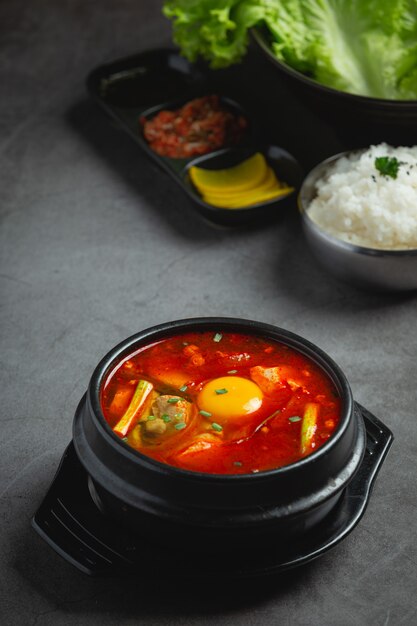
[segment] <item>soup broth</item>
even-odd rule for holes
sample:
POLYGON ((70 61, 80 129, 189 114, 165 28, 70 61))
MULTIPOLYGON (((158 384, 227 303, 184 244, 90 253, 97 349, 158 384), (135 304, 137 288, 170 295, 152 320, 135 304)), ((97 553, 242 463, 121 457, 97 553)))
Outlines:
POLYGON ((138 451, 158 461, 187 470, 217 474, 248 474, 273 469, 293 463, 319 448, 333 433, 340 418, 341 402, 338 392, 329 377, 309 358, 284 344, 257 336, 234 333, 196 332, 164 339, 141 348, 116 365, 105 380, 101 393, 101 405, 105 419, 116 435, 138 451))

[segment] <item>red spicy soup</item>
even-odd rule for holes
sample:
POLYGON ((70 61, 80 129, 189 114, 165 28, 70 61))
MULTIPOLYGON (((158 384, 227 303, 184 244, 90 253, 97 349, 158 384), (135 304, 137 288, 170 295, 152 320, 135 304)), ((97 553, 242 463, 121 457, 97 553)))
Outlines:
POLYGON ((101 393, 101 405, 106 420, 117 436, 140 452, 160 462, 188 470, 216 474, 233 474, 254 473, 291 464, 317 449, 331 436, 339 421, 341 401, 335 386, 326 374, 306 356, 282 343, 256 336, 233 333, 194 332, 162 340, 140 349, 118 364, 105 380, 101 393))

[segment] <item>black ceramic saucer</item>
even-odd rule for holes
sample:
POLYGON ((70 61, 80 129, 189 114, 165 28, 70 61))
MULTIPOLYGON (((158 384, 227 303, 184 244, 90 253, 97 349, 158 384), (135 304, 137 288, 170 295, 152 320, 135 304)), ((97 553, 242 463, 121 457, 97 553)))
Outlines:
POLYGON ((393 434, 383 423, 364 408, 358 405, 364 420, 367 436, 366 452, 361 467, 346 489, 337 505, 320 525, 299 541, 284 548, 280 545, 272 546, 268 553, 257 554, 243 560, 231 559, 226 563, 220 562, 219 555, 213 555, 212 561, 191 560, 182 553, 181 546, 168 555, 159 554, 155 546, 149 546, 140 534, 124 528, 101 513, 92 500, 88 486, 88 476, 79 461, 72 443, 66 449, 54 480, 41 505, 32 520, 32 526, 55 551, 86 574, 97 576, 110 576, 140 573, 145 566, 148 574, 150 570, 166 574, 201 576, 244 577, 275 573, 304 564, 320 556, 347 536, 360 520, 366 508, 374 481, 393 440, 393 434))

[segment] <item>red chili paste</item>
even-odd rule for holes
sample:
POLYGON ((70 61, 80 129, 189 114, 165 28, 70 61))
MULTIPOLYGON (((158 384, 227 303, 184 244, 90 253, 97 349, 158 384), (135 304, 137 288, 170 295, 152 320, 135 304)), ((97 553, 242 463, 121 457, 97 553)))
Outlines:
POLYGON ((247 121, 243 116, 235 114, 223 107, 217 95, 211 95, 192 100, 177 110, 163 110, 150 119, 144 117, 140 118, 144 136, 152 149, 160 155, 173 158, 185 158, 205 154, 229 145, 235 144, 239 141, 247 126, 247 121))

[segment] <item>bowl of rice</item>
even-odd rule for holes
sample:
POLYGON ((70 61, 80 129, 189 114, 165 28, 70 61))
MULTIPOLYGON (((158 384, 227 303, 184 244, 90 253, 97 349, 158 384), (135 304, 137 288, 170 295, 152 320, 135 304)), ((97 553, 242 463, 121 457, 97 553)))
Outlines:
POLYGON ((367 148, 338 154, 317 165, 306 177, 301 188, 298 199, 304 232, 313 253, 322 266, 338 278, 362 288, 384 291, 400 291, 417 289, 417 147, 394 147, 383 143, 367 148))

